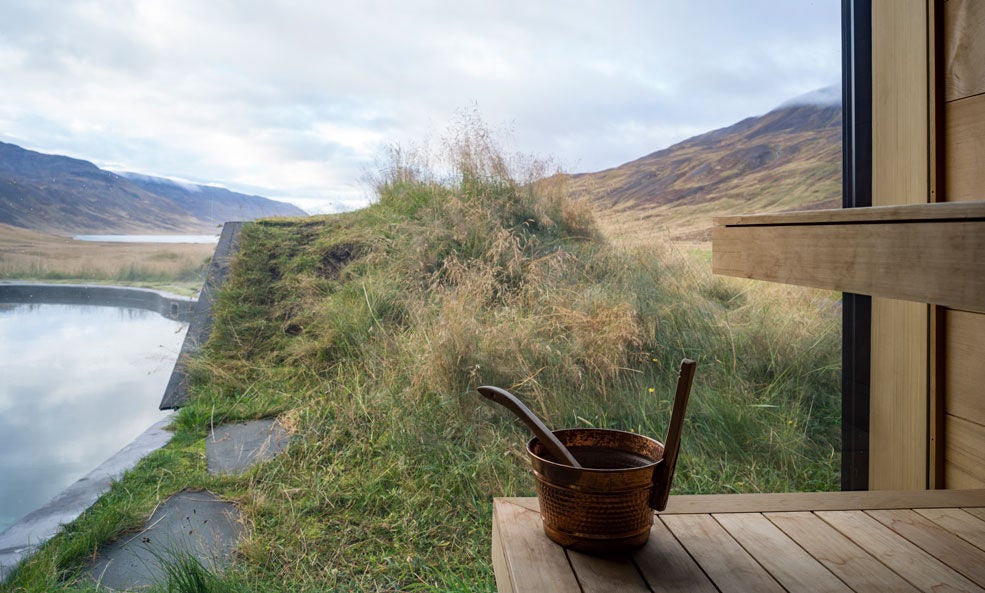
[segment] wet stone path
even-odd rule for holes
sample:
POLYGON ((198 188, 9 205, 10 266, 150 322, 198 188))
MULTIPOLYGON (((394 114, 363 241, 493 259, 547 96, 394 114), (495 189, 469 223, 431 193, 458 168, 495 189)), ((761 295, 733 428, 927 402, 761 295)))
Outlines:
MULTIPOLYGON (((185 490, 174 495, 157 508, 141 530, 104 547, 96 561, 87 568, 90 576, 103 587, 119 591, 136 591, 164 581, 167 574, 163 563, 179 561, 184 557, 193 557, 210 570, 220 570, 230 564, 236 546, 245 533, 242 517, 235 505, 203 490, 185 490)), ((246 471, 255 464, 269 460, 287 448, 290 438, 288 431, 274 418, 214 427, 206 441, 206 459, 209 472, 213 474, 238 474, 246 471)))

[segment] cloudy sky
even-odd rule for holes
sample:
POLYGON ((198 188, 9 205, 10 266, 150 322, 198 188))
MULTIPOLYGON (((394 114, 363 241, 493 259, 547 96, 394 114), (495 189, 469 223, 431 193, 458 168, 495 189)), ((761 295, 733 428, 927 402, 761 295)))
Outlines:
POLYGON ((840 82, 840 2, 836 0, 490 0, 482 2, 467 0, 0 0, 0 139, 32 149, 87 159, 105 168, 211 183, 289 201, 315 213, 363 206, 371 196, 365 180, 388 145, 410 146, 438 142, 463 111, 478 113, 512 150, 555 159, 566 172, 596 171, 626 162, 684 139, 768 111, 792 97, 840 82))

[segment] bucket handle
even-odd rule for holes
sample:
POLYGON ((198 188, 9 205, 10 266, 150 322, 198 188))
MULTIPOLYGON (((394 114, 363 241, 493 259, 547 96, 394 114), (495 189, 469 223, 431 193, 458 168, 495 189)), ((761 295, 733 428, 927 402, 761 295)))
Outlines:
POLYGON ((658 511, 662 511, 666 508, 680 445, 680 436, 696 365, 695 361, 686 358, 682 360, 671 418, 665 443, 662 462, 658 464, 654 471, 651 495, 649 503, 650 507, 658 511))

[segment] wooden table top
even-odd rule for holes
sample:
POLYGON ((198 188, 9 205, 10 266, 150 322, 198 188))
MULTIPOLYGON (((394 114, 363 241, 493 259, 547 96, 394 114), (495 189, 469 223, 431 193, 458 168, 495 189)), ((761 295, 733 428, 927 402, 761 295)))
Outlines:
POLYGON ((912 492, 854 492, 692 496, 671 497, 667 510, 656 515, 648 544, 636 553, 613 557, 595 557, 564 549, 545 537, 536 498, 497 498, 494 502, 492 553, 499 593, 625 591, 629 592, 804 591, 846 592, 855 591, 985 591, 985 490, 940 490, 912 492))

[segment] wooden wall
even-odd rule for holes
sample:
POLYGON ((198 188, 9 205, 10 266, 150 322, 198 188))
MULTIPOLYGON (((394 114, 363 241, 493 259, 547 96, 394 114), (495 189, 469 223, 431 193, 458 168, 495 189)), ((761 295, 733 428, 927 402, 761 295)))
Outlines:
POLYGON ((985 200, 983 193, 985 186, 985 4, 979 0, 946 0, 944 4, 944 45, 944 109, 945 195, 947 201, 985 200))
MULTIPOLYGON (((942 3, 943 42, 939 47, 943 54, 938 61, 943 72, 943 185, 941 194, 944 201, 985 200, 985 3, 980 0, 947 0, 942 3)), ((935 486, 950 488, 985 488, 985 314, 943 308, 940 315, 943 328, 941 333, 940 380, 944 397, 940 400, 943 440, 938 444, 942 467, 933 477, 935 486)))
MULTIPOLYGON (((924 1, 872 0, 872 206, 927 203, 931 192, 931 172, 930 131, 932 127, 929 69, 929 5, 924 1)), ((921 489, 927 487, 929 426, 928 405, 929 307, 925 304, 873 296, 870 373, 869 489, 921 489)))
MULTIPOLYGON (((985 2, 978 0, 872 0, 873 44, 872 205, 877 206, 930 202, 985 201, 985 2)), ((873 489, 985 488, 985 314, 875 297, 872 304, 869 486, 873 489)), ((971 252, 967 257, 985 257, 971 252)))

